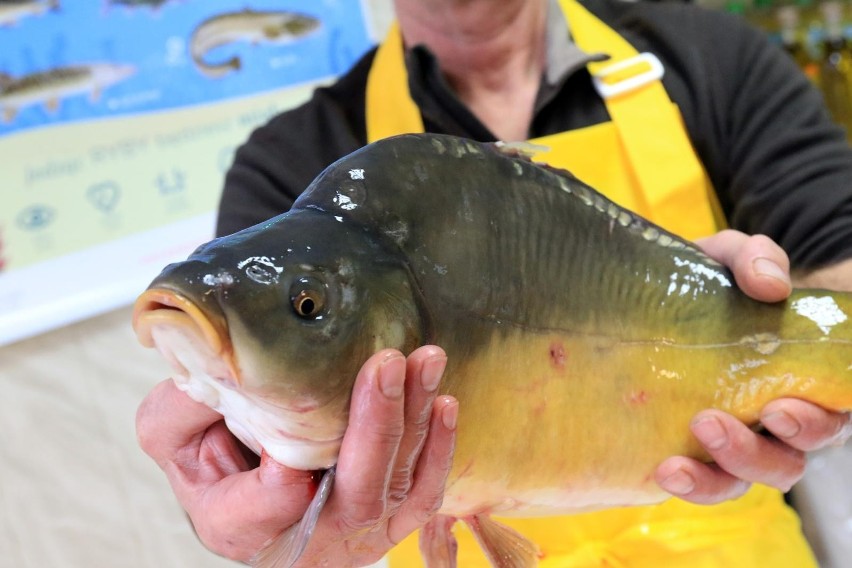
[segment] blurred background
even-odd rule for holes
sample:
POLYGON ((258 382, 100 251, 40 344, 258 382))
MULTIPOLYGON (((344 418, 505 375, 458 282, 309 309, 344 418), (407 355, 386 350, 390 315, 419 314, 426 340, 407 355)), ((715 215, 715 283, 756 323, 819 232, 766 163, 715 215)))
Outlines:
MULTIPOLYGON (((184 0, 0 0, 0 512, 0 568, 120 566, 132 568, 237 565, 212 555, 199 544, 159 470, 137 447, 134 430, 135 409, 148 391, 171 373, 157 353, 140 348, 130 328, 130 303, 164 264, 183 258, 211 236, 223 176, 236 146, 271 115, 305 101, 314 87, 332 81, 382 36, 391 18, 389 0, 317 0, 251 0, 251 10, 298 13, 307 21, 286 37, 262 39, 248 36, 219 46, 202 40, 216 22, 245 15, 246 1, 195 2, 184 0)), ((838 2, 739 0, 707 3, 708 8, 733 12, 765 31, 823 91, 831 112, 842 125, 852 125, 852 66, 847 38, 852 38, 852 6, 838 2)), ((837 472, 852 472, 852 451, 838 447, 812 456, 807 476, 791 496, 804 518, 805 529, 824 566, 848 567, 852 552, 852 485, 837 472)))

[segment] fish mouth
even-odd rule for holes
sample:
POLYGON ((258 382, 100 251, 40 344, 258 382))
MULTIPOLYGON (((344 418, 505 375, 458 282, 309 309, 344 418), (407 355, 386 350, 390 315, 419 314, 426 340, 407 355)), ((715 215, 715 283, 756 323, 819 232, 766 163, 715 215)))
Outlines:
MULTIPOLYGON (((141 344, 147 348, 158 347, 156 339, 156 330, 167 328, 181 330, 185 335, 196 338, 208 352, 224 361, 230 371, 231 379, 238 382, 227 326, 224 317, 218 317, 203 310, 193 301, 179 292, 164 288, 153 288, 145 291, 137 299, 134 305, 132 317, 132 326, 141 344)), ((180 371, 187 371, 176 360, 171 360, 180 371)))

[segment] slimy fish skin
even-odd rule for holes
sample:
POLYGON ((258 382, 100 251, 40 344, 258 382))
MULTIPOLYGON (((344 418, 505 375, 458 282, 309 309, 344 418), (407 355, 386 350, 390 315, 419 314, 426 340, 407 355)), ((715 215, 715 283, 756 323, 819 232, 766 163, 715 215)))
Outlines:
MULTIPOLYGON (((332 467, 345 429, 352 385, 360 365, 379 348, 395 348, 407 353, 423 344, 439 344, 449 357, 440 390, 460 400, 455 458, 440 516, 465 519, 497 565, 534 566, 537 547, 488 517, 557 515, 620 506, 658 503, 670 497, 654 483, 654 469, 670 455, 709 459, 688 429, 691 418, 702 409, 719 408, 754 426, 764 404, 779 397, 798 397, 837 411, 852 410, 852 294, 819 290, 795 290, 788 300, 773 304, 755 302, 738 289, 731 273, 692 245, 615 204, 568 173, 534 163, 516 150, 438 134, 396 136, 371 144, 331 165, 311 183, 290 211, 251 228, 203 245, 186 261, 168 266, 136 303, 133 324, 143 344, 157 347, 176 368, 175 382, 192 396, 220 411, 236 435, 258 452, 261 447, 281 463, 304 470, 332 467)), ((286 546, 273 543, 271 559, 286 546)), ((263 566, 286 565, 265 558, 263 566)))

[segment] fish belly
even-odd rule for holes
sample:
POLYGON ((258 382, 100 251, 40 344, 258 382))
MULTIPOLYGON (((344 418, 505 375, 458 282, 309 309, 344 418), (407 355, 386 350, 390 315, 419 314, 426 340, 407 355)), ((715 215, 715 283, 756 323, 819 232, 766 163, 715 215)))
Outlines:
POLYGON ((715 344, 681 345, 662 340, 621 341, 600 335, 575 333, 533 333, 521 330, 494 335, 490 347, 449 370, 448 390, 461 401, 456 454, 442 511, 455 517, 490 511, 505 516, 539 516, 660 502, 669 497, 653 480, 654 469, 667 457, 681 455, 710 459, 688 430, 690 421, 699 410, 717 408, 730 412, 748 424, 755 424, 762 405, 781 396, 795 396, 838 410, 852 409, 852 346, 851 342, 791 341, 770 344, 751 338, 715 344))

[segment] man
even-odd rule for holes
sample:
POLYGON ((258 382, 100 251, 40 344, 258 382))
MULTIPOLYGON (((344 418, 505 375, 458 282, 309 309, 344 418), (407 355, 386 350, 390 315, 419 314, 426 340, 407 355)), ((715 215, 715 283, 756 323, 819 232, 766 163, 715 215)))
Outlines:
MULTIPOLYGON (((840 131, 829 122, 817 94, 778 51, 733 19, 689 6, 589 0, 586 10, 572 2, 513 0, 395 0, 401 37, 393 31, 378 54, 370 53, 333 87, 318 91, 306 106, 272 119, 240 150, 227 180, 220 211, 219 233, 229 233, 281 212, 325 165, 378 137, 402 130, 445 132, 482 140, 543 140, 564 151, 559 164, 665 226, 681 224, 690 237, 706 236, 726 223, 749 233, 769 233, 785 250, 766 238, 726 230, 699 242, 710 255, 731 267, 745 293, 767 302, 783 299, 790 291, 788 254, 793 261, 797 284, 849 289, 852 278, 852 157, 840 131), (649 78, 626 96, 608 96, 599 84, 612 61, 642 62, 639 51, 662 61, 663 80, 638 66, 649 78), (675 160, 654 163, 652 170, 686 170, 663 200, 655 197, 656 171, 647 171, 646 140, 675 140, 675 160), (620 103, 655 91, 654 100, 637 111, 620 103), (642 128, 645 107, 653 110, 667 126, 642 128), (661 91, 678 106, 675 114, 667 100, 660 108, 661 91), (595 156, 606 155, 604 165, 587 166, 595 156), (400 41, 408 50, 403 65, 400 41), (588 178, 607 173, 603 182, 588 178)), ((638 521, 607 516, 549 520, 544 533, 572 550, 563 551, 551 541, 540 543, 554 565, 579 565, 610 560, 639 565, 644 561, 631 553, 651 541, 645 529, 656 522, 717 515, 721 524, 767 506, 773 518, 747 533, 682 551, 666 542, 650 561, 669 566, 705 561, 725 566, 764 564, 808 565, 814 562, 776 493, 746 492, 752 482, 787 490, 803 475, 804 453, 850 436, 850 418, 790 398, 769 403, 761 412, 761 422, 775 437, 758 435, 723 412, 708 410, 695 417, 690 428, 716 462, 709 465, 676 455, 660 464, 655 477, 662 487, 681 498, 658 507, 629 509, 638 521), (586 539, 596 541, 590 556, 570 557, 586 539), (614 543, 633 526, 639 536, 628 545, 614 543)), ((349 429, 342 447, 335 488, 299 565, 361 565, 378 560, 437 511, 451 460, 458 404, 434 393, 446 358, 440 348, 428 345, 408 356, 384 350, 365 363, 355 385, 349 429)), ((204 542, 217 553, 244 561, 300 519, 315 489, 310 474, 290 470, 263 456, 258 466, 246 458, 215 412, 193 403, 168 382, 158 385, 139 410, 138 425, 141 446, 161 465, 204 542)))

